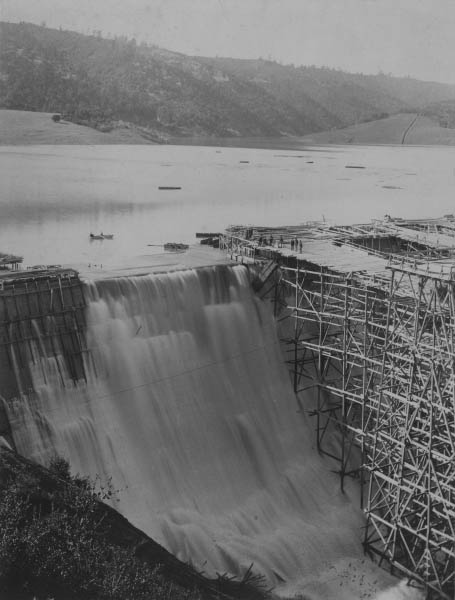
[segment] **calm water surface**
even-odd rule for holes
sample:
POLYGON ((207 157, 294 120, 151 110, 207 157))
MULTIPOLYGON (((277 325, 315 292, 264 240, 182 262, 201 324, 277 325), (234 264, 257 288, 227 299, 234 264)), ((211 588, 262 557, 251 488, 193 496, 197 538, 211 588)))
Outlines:
POLYGON ((17 146, 0 148, 0 251, 23 255, 25 264, 76 264, 103 263, 106 267, 139 256, 163 252, 159 245, 169 241, 195 243, 195 231, 218 231, 232 223, 251 223, 261 225, 293 224, 325 218, 339 223, 368 221, 388 213, 397 216, 435 216, 455 212, 455 148, 439 147, 322 147, 294 150, 169 146, 17 146), (115 234, 113 241, 89 241, 89 234, 101 232, 115 234), (182 186, 179 191, 159 191, 158 186, 182 186), (363 166, 359 169, 345 166, 363 166))

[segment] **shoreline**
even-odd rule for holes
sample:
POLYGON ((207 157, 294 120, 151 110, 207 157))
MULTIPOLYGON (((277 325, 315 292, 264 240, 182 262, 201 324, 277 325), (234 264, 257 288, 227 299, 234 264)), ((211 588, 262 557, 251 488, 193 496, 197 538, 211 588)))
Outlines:
POLYGON ((417 115, 413 121, 412 130, 408 130, 410 114, 398 114, 385 119, 360 124, 343 129, 308 134, 300 137, 285 136, 271 137, 237 136, 233 137, 191 136, 171 136, 162 143, 143 137, 138 130, 128 126, 116 128, 106 133, 90 127, 66 121, 54 122, 51 113, 24 111, 9 109, 0 109, 0 147, 51 145, 84 145, 88 146, 105 145, 177 146, 259 149, 267 149, 281 151, 304 152, 322 147, 336 147, 417 146, 448 147, 455 146, 455 130, 442 128, 428 118, 417 115), (402 143, 405 137, 406 144, 402 143))

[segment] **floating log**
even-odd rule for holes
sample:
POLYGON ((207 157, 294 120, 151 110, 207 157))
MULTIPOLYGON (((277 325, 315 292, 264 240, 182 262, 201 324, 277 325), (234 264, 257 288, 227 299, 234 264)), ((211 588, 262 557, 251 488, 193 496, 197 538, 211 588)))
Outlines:
POLYGON ((346 165, 345 168, 352 169, 363 169, 367 168, 365 166, 355 165, 346 165))
POLYGON ((158 189, 161 190, 180 190, 183 189, 179 186, 159 186, 158 189))

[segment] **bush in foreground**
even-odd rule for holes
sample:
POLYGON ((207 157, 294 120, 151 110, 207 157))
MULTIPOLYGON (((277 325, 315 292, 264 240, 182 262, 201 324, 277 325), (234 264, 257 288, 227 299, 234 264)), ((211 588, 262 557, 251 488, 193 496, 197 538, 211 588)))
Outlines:
POLYGON ((87 478, 71 477, 67 462, 58 458, 49 466, 53 475, 61 484, 45 486, 27 470, 17 473, 6 472, 0 473, 0 598, 6 593, 16 594, 20 597, 34 597, 41 599, 146 600, 198 600, 201 596, 196 592, 187 591, 166 580, 158 567, 153 567, 139 560, 134 554, 133 549, 112 543, 104 526, 105 516, 100 500, 111 498, 113 494, 111 486, 101 487, 87 478))

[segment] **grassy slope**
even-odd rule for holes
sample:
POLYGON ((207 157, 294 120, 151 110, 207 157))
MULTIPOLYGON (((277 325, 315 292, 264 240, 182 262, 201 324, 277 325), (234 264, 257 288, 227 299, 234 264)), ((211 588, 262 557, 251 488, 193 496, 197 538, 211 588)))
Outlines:
MULTIPOLYGON (((0 109, 0 145, 67 144, 94 145, 117 144, 151 144, 132 129, 118 129, 108 133, 103 133, 94 129, 68 122, 56 123, 51 120, 51 113, 34 112, 0 109)), ((392 116, 388 118, 360 124, 355 126, 308 135, 301 138, 302 142, 312 144, 370 145, 379 144, 401 144, 404 133, 417 115, 405 113, 392 116)), ((420 145, 455 145, 455 129, 441 128, 436 121, 424 116, 419 116, 406 135, 405 143, 420 145)))
POLYGON ((404 134, 417 116, 417 118, 405 136, 405 144, 432 145, 455 145, 455 130, 442 128, 437 122, 427 117, 407 113, 392 116, 388 118, 361 124, 342 129, 308 135, 302 138, 303 142, 321 144, 356 144, 360 145, 379 144, 402 144, 404 134))
POLYGON ((455 145, 455 129, 440 127, 436 121, 426 116, 419 116, 414 126, 411 128, 406 137, 406 144, 433 145, 455 145))
POLYGON ((67 122, 55 123, 51 118, 52 113, 35 112, 0 109, 0 145, 56 144, 71 144, 92 145, 115 144, 145 144, 150 143, 132 130, 124 129, 118 129, 106 134, 91 128, 67 122))

